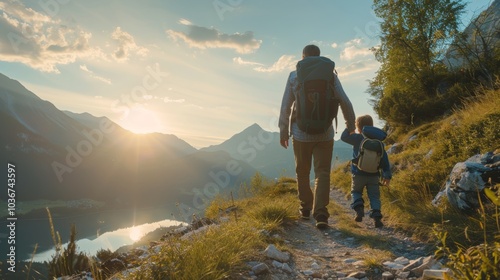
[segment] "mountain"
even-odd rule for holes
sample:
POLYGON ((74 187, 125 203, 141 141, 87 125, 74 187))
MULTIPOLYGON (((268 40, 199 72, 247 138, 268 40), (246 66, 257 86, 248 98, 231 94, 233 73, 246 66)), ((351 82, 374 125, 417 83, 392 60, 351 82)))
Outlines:
POLYGON ((69 144, 74 144, 84 137, 81 132, 85 129, 85 126, 77 121, 69 117, 60 111, 51 103, 43 100, 28 90, 18 82, 0 74, 0 114, 10 120, 11 124, 17 123, 18 128, 17 132, 29 135, 37 135, 45 139, 51 144, 62 146, 69 144))
MULTIPOLYGON (((87 113, 77 114, 70 112, 62 112, 49 102, 41 99, 18 82, 0 74, 0 125, 6 133, 0 134, 0 157, 16 166, 16 197, 25 201, 40 199, 57 200, 69 200, 87 198, 127 207, 163 205, 173 205, 177 203, 190 211, 201 211, 207 201, 220 193, 227 192, 235 188, 255 174, 255 169, 243 161, 234 160, 228 153, 222 151, 210 152, 199 151, 174 135, 168 135, 157 133, 138 135, 131 133, 105 117, 96 117, 87 113)), ((0 174, 0 180, 6 181, 8 176, 5 171, 0 174)), ((6 193, 1 193, 0 198, 4 201, 6 193)))
MULTIPOLYGON (((275 178, 282 176, 281 175, 295 177, 295 164, 293 150, 291 144, 288 149, 284 149, 279 142, 279 133, 266 131, 261 128, 258 124, 253 124, 220 144, 200 149, 202 151, 226 151, 234 158, 246 162, 266 177, 275 178)), ((335 141, 334 148, 334 164, 348 161, 352 153, 352 147, 341 141, 335 141)))
POLYGON ((481 12, 463 31, 463 37, 466 41, 466 45, 462 43, 458 44, 452 44, 445 54, 444 62, 448 67, 456 69, 476 63, 476 60, 487 51, 491 53, 488 55, 494 55, 494 51, 500 46, 500 35, 499 31, 500 13, 500 0, 495 0, 486 10, 481 12))

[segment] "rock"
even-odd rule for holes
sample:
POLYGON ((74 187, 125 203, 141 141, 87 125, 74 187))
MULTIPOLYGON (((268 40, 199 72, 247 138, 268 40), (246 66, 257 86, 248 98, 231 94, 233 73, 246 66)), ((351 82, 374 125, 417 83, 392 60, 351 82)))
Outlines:
POLYGON ((266 273, 269 272, 269 267, 264 263, 260 263, 252 267, 252 272, 256 275, 261 275, 266 273))
POLYGON ((436 263, 436 260, 431 256, 427 256, 429 257, 424 258, 421 265, 411 270, 411 271, 415 276, 420 277, 423 275, 424 270, 429 269, 436 263))
POLYGON ((406 265, 410 263, 410 262, 407 258, 403 257, 399 257, 397 258, 392 262, 399 264, 404 265, 406 265))
POLYGON ((447 181, 446 180, 445 190, 437 194, 433 201, 433 205, 438 205, 442 197, 446 195, 450 204, 461 210, 467 211, 477 209, 481 206, 478 200, 477 192, 483 190, 486 186, 486 181, 490 180, 494 184, 500 182, 500 172, 496 164, 500 164, 500 156, 494 155, 494 152, 489 152, 482 155, 476 155, 471 157, 464 162, 457 163, 453 168, 447 181))
POLYGON ((394 279, 394 275, 390 272, 386 271, 382 273, 382 279, 385 280, 390 280, 394 279))
POLYGON ((427 269, 423 271, 422 279, 452 279, 451 276, 451 271, 448 269, 439 270, 431 269, 427 269))
POLYGON ((277 249, 274 245, 270 244, 265 250, 264 252, 266 256, 272 259, 277 260, 282 262, 286 262, 288 261, 290 257, 288 253, 281 252, 281 251, 277 249))
POLYGON ((347 264, 351 264, 356 262, 359 260, 352 258, 347 258, 349 259, 344 259, 343 262, 347 264))
POLYGON ((396 154, 400 153, 403 149, 403 145, 399 143, 395 143, 388 148, 387 153, 388 154, 396 154))
POLYGON ((273 260, 272 265, 276 268, 277 268, 281 269, 283 265, 284 264, 275 260, 273 260))
POLYGON ((307 276, 311 276, 314 272, 311 270, 306 270, 302 272, 303 274, 307 276))
POLYGON ((360 272, 355 272, 348 275, 348 277, 353 278, 360 279, 366 277, 366 273, 364 272, 358 271, 360 272))
POLYGON ((389 261, 387 261, 383 263, 384 266, 390 269, 396 270, 400 270, 404 268, 404 265, 389 261))
POLYGON ((311 268, 314 270, 319 270, 321 268, 315 261, 313 264, 312 262, 311 268))
POLYGON ((403 268, 403 271, 410 271, 415 268, 421 265, 422 265, 423 259, 423 257, 420 257, 420 258, 410 261, 410 263, 403 268))
POLYGON ((286 272, 291 273, 293 271, 290 266, 286 263, 283 264, 281 269, 286 272))
POLYGON ((403 272, 405 271, 399 271, 397 274, 398 278, 401 279, 408 279, 410 274, 410 272, 409 271, 403 272))

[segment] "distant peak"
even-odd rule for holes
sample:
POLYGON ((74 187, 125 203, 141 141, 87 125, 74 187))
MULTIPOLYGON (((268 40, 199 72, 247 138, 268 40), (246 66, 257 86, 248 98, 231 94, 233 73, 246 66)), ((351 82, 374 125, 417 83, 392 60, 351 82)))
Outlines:
POLYGON ((262 127, 256 123, 253 124, 246 129, 244 130, 262 130, 262 127))
POLYGON ((14 93, 18 94, 32 98, 35 98, 40 100, 41 99, 32 92, 27 89, 18 81, 14 79, 12 79, 5 75, 1 73, 0 74, 0 87, 1 89, 5 89, 14 93))

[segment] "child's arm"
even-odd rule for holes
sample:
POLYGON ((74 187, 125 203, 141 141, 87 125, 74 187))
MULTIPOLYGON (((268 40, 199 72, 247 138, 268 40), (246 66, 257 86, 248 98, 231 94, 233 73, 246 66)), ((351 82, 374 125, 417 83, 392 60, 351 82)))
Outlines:
POLYGON ((382 172, 382 184, 386 186, 389 186, 390 181, 392 178, 392 173, 390 167, 390 165, 387 153, 384 151, 381 162, 382 172))
POLYGON ((353 145, 355 144, 356 134, 357 133, 352 133, 346 128, 341 135, 341 138, 340 138, 342 141, 347 143, 353 145))

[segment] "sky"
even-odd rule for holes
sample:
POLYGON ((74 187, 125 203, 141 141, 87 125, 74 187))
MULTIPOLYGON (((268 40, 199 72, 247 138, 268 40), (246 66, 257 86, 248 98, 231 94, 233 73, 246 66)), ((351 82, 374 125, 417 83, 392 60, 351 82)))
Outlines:
MULTIPOLYGON (((372 1, 362 0, 273 1, 253 0, 143 0, 42 0, 36 1, 0 0, 0 73, 19 81, 29 90, 63 110, 79 113, 87 112, 97 117, 105 116, 132 132, 141 133, 157 132, 175 135, 197 148, 218 144, 256 122, 266 131, 278 131, 277 123, 281 101, 289 72, 293 71, 305 44, 316 44, 321 48, 321 54, 334 60, 340 81, 352 104, 357 115, 370 114, 375 117, 376 125, 383 125, 372 110, 366 90, 380 65, 369 48, 379 45, 379 21, 373 13, 372 1)), ((492 0, 469 0, 462 21, 467 24, 472 17, 488 7, 492 0)), ((343 130, 344 119, 339 112, 339 131, 343 130)))

